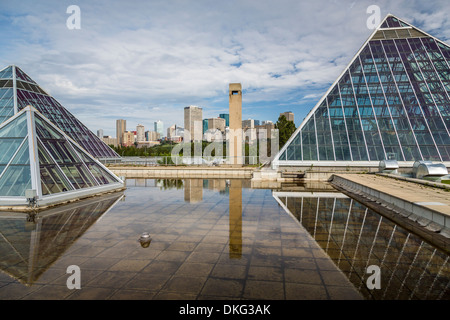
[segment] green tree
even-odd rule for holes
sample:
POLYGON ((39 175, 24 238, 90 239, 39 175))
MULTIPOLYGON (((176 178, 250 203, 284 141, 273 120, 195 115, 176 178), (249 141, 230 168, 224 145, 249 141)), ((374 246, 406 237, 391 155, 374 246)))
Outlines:
POLYGON ((293 121, 288 121, 284 115, 281 115, 275 125, 275 128, 279 130, 279 146, 281 149, 295 131, 296 127, 293 121))

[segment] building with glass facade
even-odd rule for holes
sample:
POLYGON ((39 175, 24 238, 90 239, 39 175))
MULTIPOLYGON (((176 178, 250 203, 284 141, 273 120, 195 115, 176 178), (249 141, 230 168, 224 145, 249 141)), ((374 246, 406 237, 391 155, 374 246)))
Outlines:
POLYGON ((221 118, 225 119, 226 123, 225 122, 225 126, 229 127, 229 114, 219 114, 219 118, 221 118))
POLYGON ((361 48, 347 67, 318 103, 309 113, 295 132, 273 160, 273 167, 310 165, 339 166, 378 165, 381 160, 395 160, 406 165, 417 160, 428 160, 450 164, 450 47, 445 43, 392 15, 388 15, 361 48))
POLYGON ((41 208, 47 206, 106 192, 110 192, 124 188, 124 182, 116 176, 85 150, 74 140, 67 135, 32 106, 27 106, 4 122, 0 124, 0 207, 27 207, 30 203, 30 199, 41 208))
POLYGON ((27 106, 31 105, 68 135, 93 156, 97 158, 117 158, 120 156, 115 152, 65 108, 54 98, 45 91, 32 79, 18 67, 13 65, 0 70, 0 124, 27 106))

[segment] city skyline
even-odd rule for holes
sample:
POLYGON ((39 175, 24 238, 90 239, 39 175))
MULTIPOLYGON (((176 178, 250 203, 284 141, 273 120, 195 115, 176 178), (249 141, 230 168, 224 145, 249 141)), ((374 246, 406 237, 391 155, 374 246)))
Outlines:
MULTIPOLYGON (((244 96, 242 115, 243 119, 276 120, 280 112, 289 110, 296 114, 295 123, 297 127, 309 111, 325 93, 330 84, 344 69, 358 47, 372 32, 367 26, 367 8, 374 4, 370 1, 321 1, 312 3, 304 1, 283 1, 275 7, 269 2, 206 3, 202 1, 190 3, 176 1, 169 3, 154 1, 147 3, 131 1, 132 5, 115 2, 95 2, 80 1, 81 29, 71 30, 65 26, 70 14, 66 13, 67 4, 53 1, 10 3, 2 2, 0 21, 4 34, 1 44, 0 64, 4 66, 15 64, 21 67, 83 122, 93 132, 102 128, 105 135, 114 136, 116 119, 126 117, 129 127, 135 127, 144 119, 148 119, 147 127, 159 119, 168 125, 183 125, 183 113, 178 111, 188 105, 198 105, 204 109, 203 119, 214 117, 228 110, 227 83, 242 82, 244 96)), ((445 16, 447 1, 433 1, 425 3, 418 1, 378 1, 381 19, 389 12, 429 32, 446 42, 450 39, 450 21, 445 16)))

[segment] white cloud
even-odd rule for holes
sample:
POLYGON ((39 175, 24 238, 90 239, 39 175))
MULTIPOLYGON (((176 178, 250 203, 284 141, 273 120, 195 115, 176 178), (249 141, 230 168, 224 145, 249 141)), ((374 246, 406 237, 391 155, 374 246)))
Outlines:
MULTIPOLYGON (((249 107, 263 106, 261 118, 277 118, 281 107, 295 107, 301 98, 321 96, 318 92, 311 93, 311 88, 321 88, 333 83, 372 31, 366 28, 366 9, 373 1, 269 1, 172 1, 78 1, 81 11, 81 30, 68 30, 65 25, 67 5, 59 1, 23 1, 18 4, 0 4, 1 19, 10 24, 16 40, 0 41, 1 54, 0 61, 4 65, 13 63, 18 65, 75 114, 94 131, 101 125, 106 132, 114 133, 115 118, 130 118, 130 123, 141 121, 149 128, 157 118, 169 125, 173 122, 183 125, 183 105, 198 104, 211 111, 227 108, 227 87, 229 82, 241 82, 246 92, 244 100, 249 107)), ((449 5, 447 0, 426 2, 382 0, 378 2, 383 14, 393 13, 414 23, 420 23, 425 31, 435 31, 433 35, 449 37, 450 23, 446 15, 449 5)), ((310 110, 298 109, 293 112, 306 113, 310 110)))

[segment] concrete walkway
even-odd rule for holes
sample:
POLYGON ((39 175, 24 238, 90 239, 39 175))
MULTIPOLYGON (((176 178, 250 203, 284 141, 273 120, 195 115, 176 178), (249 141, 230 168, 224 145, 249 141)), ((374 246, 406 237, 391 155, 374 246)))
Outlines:
POLYGON ((338 189, 382 214, 386 215, 401 225, 423 236, 429 240, 450 251, 450 191, 448 190, 389 177, 372 174, 335 174, 331 179, 331 184, 338 189))
POLYGON ((341 174, 340 176, 346 179, 366 186, 379 191, 412 203, 418 204, 422 206, 442 213, 450 217, 450 192, 442 189, 406 181, 404 181, 372 174, 341 174))

